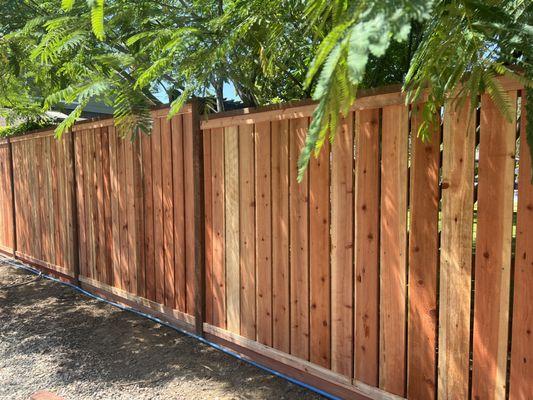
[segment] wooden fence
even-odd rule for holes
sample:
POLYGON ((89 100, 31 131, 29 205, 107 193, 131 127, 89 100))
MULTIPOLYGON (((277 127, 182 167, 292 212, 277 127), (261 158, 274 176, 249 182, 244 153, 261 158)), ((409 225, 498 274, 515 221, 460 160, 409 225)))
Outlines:
POLYGON ((11 144, 5 139, 0 141, 0 252, 10 255, 13 255, 15 245, 14 242, 13 207, 12 179, 11 144))
POLYGON ((192 106, 187 106, 169 121, 167 109, 153 112, 154 124, 152 134, 135 141, 120 138, 116 133, 111 119, 94 123, 77 125, 73 130, 76 135, 76 172, 79 231, 80 280, 85 286, 117 295, 173 317, 175 322, 185 323, 188 328, 194 326, 195 304, 195 282, 193 161, 192 156, 193 123, 192 106))
POLYGON ((62 141, 56 141, 51 130, 11 139, 13 163, 13 174, 15 199, 16 239, 17 244, 16 257, 37 264, 41 267, 58 272, 67 277, 76 277, 76 249, 78 245, 75 230, 73 191, 74 187, 74 171, 72 167, 72 134, 66 134, 62 141))
POLYGON ((47 131, 0 143, 0 222, 0 243, 5 252, 15 247, 17 257, 79 280, 86 289, 123 302, 197 332, 256 361, 345 398, 408 399, 530 399, 533 392, 533 234, 533 190, 530 158, 523 138, 526 129, 525 102, 519 84, 503 81, 512 105, 512 121, 503 117, 488 96, 482 95, 478 109, 446 106, 429 142, 415 139, 421 119, 416 106, 406 106, 398 90, 362 94, 340 126, 335 142, 325 146, 318 159, 313 159, 302 183, 296 182, 297 162, 315 104, 306 103, 254 110, 239 110, 199 120, 198 112, 190 104, 169 121, 164 110, 154 111, 154 133, 133 142, 118 138, 110 120, 79 124, 59 143, 47 131), (16 224, 12 222, 10 182, 10 150, 14 174, 16 224), (15 224, 16 238, 9 234, 15 224))

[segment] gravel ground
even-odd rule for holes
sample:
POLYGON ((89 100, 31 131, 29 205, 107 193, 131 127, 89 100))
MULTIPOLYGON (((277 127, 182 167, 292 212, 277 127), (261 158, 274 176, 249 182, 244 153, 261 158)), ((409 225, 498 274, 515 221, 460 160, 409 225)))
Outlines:
POLYGON ((321 399, 317 395, 238 360, 173 330, 131 313, 87 297, 65 286, 8 266, 0 258, 0 400, 26 399, 37 390, 47 390, 68 399, 321 399))

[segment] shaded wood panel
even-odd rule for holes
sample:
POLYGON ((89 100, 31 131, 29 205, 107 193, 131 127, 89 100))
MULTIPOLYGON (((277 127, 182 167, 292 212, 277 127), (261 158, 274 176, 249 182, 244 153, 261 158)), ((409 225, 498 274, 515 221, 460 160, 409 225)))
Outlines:
POLYGON ((195 236, 195 218, 194 214, 195 210, 200 208, 195 205, 194 196, 195 185, 194 182, 193 147, 193 135, 198 133, 193 125, 193 117, 192 113, 186 113, 182 115, 183 125, 183 149, 184 171, 184 182, 183 186, 185 214, 184 218, 185 224, 185 248, 186 270, 186 312, 191 315, 195 315, 195 301, 197 288, 195 286, 195 267, 196 263, 195 256, 195 241, 197 240, 195 236))
POLYGON ((290 353, 305 360, 309 360, 309 235, 309 175, 307 171, 301 183, 297 181, 298 170, 297 163, 300 151, 304 144, 309 122, 308 118, 290 119, 289 146, 290 156, 289 163, 289 170, 290 232, 290 347, 290 353))
POLYGON ((290 353, 290 330, 289 319, 290 315, 289 294, 290 278, 289 261, 289 121, 272 121, 271 126, 271 186, 272 228, 272 274, 273 340, 273 347, 286 353, 290 353))
MULTIPOLYGON (((256 301, 256 268, 260 266, 256 264, 255 251, 256 246, 255 229, 256 197, 255 199, 254 129, 253 125, 238 126, 238 161, 239 165, 238 178, 238 229, 235 233, 238 238, 239 263, 240 301, 239 307, 240 335, 256 340, 256 314, 258 298, 256 301)), ((237 295, 229 292, 230 296, 237 295)))
POLYGON ((378 362, 379 342, 379 196, 380 182, 379 169, 380 165, 379 144, 379 109, 356 111, 356 146, 355 186, 356 192, 354 197, 355 205, 354 223, 355 229, 355 340, 354 349, 355 369, 354 374, 356 379, 373 386, 378 386, 379 366, 378 362))
POLYGON ((473 345, 472 398, 495 399, 505 399, 508 339, 512 232, 516 127, 516 92, 508 93, 512 106, 511 113, 513 120, 509 121, 500 113, 495 103, 486 94, 481 97, 480 143, 479 150, 478 208, 475 273, 474 321, 473 345))
POLYGON ((212 191, 213 201, 213 262, 212 285, 211 287, 213 303, 212 312, 213 325, 222 328, 226 328, 227 303, 226 298, 226 279, 225 214, 225 137, 223 128, 212 129, 211 140, 212 169, 213 193, 212 191))
POLYGON ((184 135, 189 133, 183 131, 183 118, 180 114, 171 119, 172 139, 172 164, 173 186, 173 206, 174 220, 173 224, 174 242, 174 264, 175 308, 183 312, 187 312, 187 279, 192 279, 192 276, 187 275, 186 264, 186 252, 185 247, 186 239, 189 235, 185 227, 185 214, 193 211, 185 209, 185 194, 186 190, 184 174, 184 135))
POLYGON ((514 400, 522 400, 530 398, 533 391, 533 300, 533 235, 531 231, 531 223, 533 219, 533 187, 531 183, 533 178, 531 172, 532 162, 528 146, 524 140, 527 122, 525 101, 522 91, 522 106, 520 134, 521 140, 520 147, 517 220, 514 283, 513 322, 512 329, 509 399, 514 400))
POLYGON ((213 234, 213 180, 211 142, 211 130, 202 131, 203 137, 204 187, 205 234, 205 297, 205 322, 212 325, 213 323, 213 234))
POLYGON ((421 111, 413 111, 411 134, 412 145, 411 164, 410 223, 409 248, 409 286, 407 366, 407 397, 415 399, 434 399, 436 392, 436 377, 437 313, 437 280, 439 247, 438 228, 440 191, 439 187, 440 169, 440 152, 441 134, 439 125, 431 127, 431 138, 425 142, 416 137, 422 118, 421 111))
POLYGON ((405 395, 406 359, 406 330, 407 260, 406 256, 407 244, 407 190, 408 136, 409 122, 407 106, 397 105, 383 108, 382 115, 381 203, 380 262, 380 363, 379 386, 388 392, 401 396, 405 395))
POLYGON ((255 176, 256 230, 255 234, 256 254, 257 318, 257 341, 265 345, 272 346, 273 335, 272 324, 273 318, 272 305, 273 295, 272 278, 272 204, 271 181, 271 131, 270 122, 255 124, 255 176))
POLYGON ((354 258, 353 233, 354 177, 354 113, 352 113, 341 123, 331 150, 331 274, 331 369, 336 372, 348 377, 353 377, 353 329, 354 307, 353 301, 354 285, 353 275, 354 271, 353 262, 354 258))
POLYGON ((329 143, 325 142, 318 157, 311 160, 308 168, 309 178, 309 242, 310 317, 310 361, 323 367, 330 368, 331 364, 331 303, 330 236, 330 148, 329 143))
POLYGON ((240 334, 240 243, 239 218, 240 214, 239 209, 239 132, 238 127, 230 127, 224 129, 224 193, 225 197, 224 201, 225 229, 225 266, 227 327, 229 331, 240 334))
POLYGON ((14 249, 13 214, 13 196, 11 176, 11 146, 6 142, 0 142, 0 251, 12 253, 14 249))
MULTIPOLYGON (((61 140, 54 139, 52 132, 43 132, 31 137, 21 137, 12 139, 14 184, 16 189, 15 212, 18 223, 16 235, 18 244, 17 255, 24 259, 44 265, 48 268, 69 276, 74 276, 74 250, 78 245, 74 235, 72 191, 77 189, 74 185, 73 173, 75 160, 72 151, 72 135, 66 132, 61 140)), ((0 212, 5 222, 0 229, 6 237, 13 236, 13 222, 11 201, 10 169, 0 165, 0 180, 6 183, 1 186, 6 192, 5 196, 9 196, 9 202, 0 212)), ((0 157, 2 149, 0 144, 0 157)))
POLYGON ((443 399, 452 398, 468 398, 470 327, 472 251, 473 187, 475 135, 475 115, 469 112, 469 104, 458 109, 455 105, 447 104, 445 108, 443 134, 442 199, 442 221, 440 269, 439 313, 438 397, 443 399))
POLYGON ((154 232, 153 236, 154 250, 154 275, 155 301, 163 305, 165 296, 164 292, 165 288, 164 276, 165 268, 164 239, 164 235, 163 228, 164 224, 163 205, 162 161, 161 118, 155 118, 152 135, 152 177, 153 187, 152 191, 153 197, 153 207, 154 217, 153 228, 154 232))
POLYGON ((162 179, 163 220, 163 241, 164 263, 164 304, 168 307, 174 308, 176 300, 175 259, 175 253, 174 240, 178 241, 181 238, 174 238, 174 198, 173 183, 174 161, 172 156, 173 144, 173 134, 171 131, 171 122, 166 118, 161 120, 161 145, 162 179))

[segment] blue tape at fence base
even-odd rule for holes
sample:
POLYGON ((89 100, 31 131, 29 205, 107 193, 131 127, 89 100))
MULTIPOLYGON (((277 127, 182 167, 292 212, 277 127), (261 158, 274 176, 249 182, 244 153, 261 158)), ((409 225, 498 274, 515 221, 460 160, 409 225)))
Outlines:
POLYGON ((193 333, 176 327, 158 318, 139 311, 133 308, 110 301, 85 290, 71 283, 62 281, 51 276, 47 275, 36 269, 28 266, 10 258, 0 255, 0 263, 19 269, 22 269, 47 279, 69 287, 89 297, 143 317, 151 320, 185 335, 194 338, 199 341, 235 358, 244 362, 290 382, 332 400, 341 400, 341 399, 316 387, 310 385, 262 365, 240 355, 216 343, 210 341, 193 333))

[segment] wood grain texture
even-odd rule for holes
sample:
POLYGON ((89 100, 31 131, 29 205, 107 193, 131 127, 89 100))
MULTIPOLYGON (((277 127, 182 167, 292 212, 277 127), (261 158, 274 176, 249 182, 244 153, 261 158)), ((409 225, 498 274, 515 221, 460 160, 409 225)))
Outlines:
POLYGON ((506 375, 508 340, 512 233, 513 217, 516 123, 516 91, 507 93, 513 106, 511 110, 514 119, 508 122, 488 95, 481 96, 481 110, 479 160, 477 237, 476 244, 473 352, 472 383, 472 398, 495 399, 504 399, 506 391, 506 375))
MULTIPOLYGON (((113 273, 113 286, 119 287, 121 278, 120 276, 121 254, 120 240, 121 230, 119 216, 119 184, 120 186, 117 156, 118 139, 114 128, 112 126, 109 130, 110 169, 111 191, 111 211, 113 247, 112 257, 113 273)), ((82 197, 78 196, 78 203, 82 197)), ((77 132, 76 136, 80 134, 77 132)))
POLYGON ((164 303, 167 307, 174 308, 175 304, 175 268, 174 227, 174 203, 173 180, 173 164, 172 151, 173 147, 172 142, 171 123, 167 118, 161 120, 161 149, 162 171, 163 215, 163 228, 164 270, 165 294, 164 303))
POLYGON ((521 140, 520 147, 518 194, 518 203, 516 237, 513 315, 511 350, 510 381, 509 399, 514 400, 523 400, 530 399, 533 392, 533 337, 533 290, 533 235, 531 231, 531 221, 533 221, 533 186, 531 182, 533 178, 531 172, 532 162, 528 146, 524 140, 526 134, 527 122, 524 91, 522 93, 522 103, 520 133, 521 140))
POLYGON ((289 121, 272 121, 271 126, 271 158, 272 228, 272 275, 273 337, 273 347, 286 353, 290 352, 289 295, 290 272, 289 267, 289 121))
POLYGON ((326 140, 318 157, 311 160, 309 166, 309 248, 310 310, 310 361, 326 368, 330 368, 331 364, 331 304, 330 237, 329 233, 330 225, 330 181, 329 177, 330 169, 330 146, 326 140))
POLYGON ((472 257, 472 229, 475 132, 475 115, 469 112, 469 105, 459 108, 452 104, 446 104, 444 117, 442 183, 442 222, 440 268, 439 317, 438 398, 445 399, 468 398, 469 366, 470 309, 472 257))
POLYGON ((204 188, 205 236, 205 293, 206 297, 205 306, 205 322, 212 325, 213 309, 213 181, 212 174, 211 133, 210 129, 202 132, 203 136, 203 146, 204 178, 203 176, 204 188))
POLYGON ((239 184, 238 191, 239 196, 238 211, 238 219, 239 223, 237 233, 239 253, 240 287, 240 304, 239 308, 240 334, 245 337, 256 340, 256 270, 255 247, 255 214, 256 210, 254 164, 254 125, 238 126, 238 157, 239 165, 238 180, 239 184))
POLYGON ((239 259, 240 253, 239 208, 239 135, 237 127, 224 128, 224 176, 225 180, 224 184, 225 196, 225 245, 226 285, 227 329, 234 333, 240 333, 240 263, 239 259))
POLYGON ((409 248, 409 307, 407 359, 407 397, 415 399, 435 399, 436 389, 437 301, 437 282, 439 243, 438 236, 439 202, 440 198, 439 183, 440 148, 441 138, 440 126, 431 126, 431 138, 425 142, 416 136, 423 117, 420 111, 413 111, 411 134, 412 146, 411 164, 410 223, 409 248))
POLYGON ((212 169, 213 189, 213 282, 212 287, 213 309, 213 325, 222 328, 226 329, 226 313, 227 307, 226 296, 225 225, 225 137, 224 129, 213 129, 211 136, 212 169))
POLYGON ((152 136, 152 170, 153 192, 154 224, 154 244, 155 296, 155 301, 160 304, 164 304, 164 257, 163 206, 162 162, 161 157, 162 152, 161 127, 161 118, 155 118, 152 136))
POLYGON ((353 259, 354 250, 353 241, 354 169, 354 113, 350 113, 341 123, 331 149, 331 291, 331 367, 333 371, 348 377, 353 377, 353 319, 354 315, 353 294, 353 259))
POLYGON ((77 201, 76 208, 78 213, 77 217, 78 221, 79 254, 80 274, 86 266, 86 256, 87 248, 85 228, 84 224, 85 218, 85 211, 83 198, 84 194, 83 183, 85 172, 82 167, 83 163, 83 147, 80 134, 79 133, 74 136, 75 144, 76 181, 77 201))
POLYGON ((272 346, 272 320, 273 316, 272 309, 272 213, 271 186, 271 139, 270 122, 255 124, 255 181, 256 203, 256 244, 257 296, 257 341, 268 346, 272 346))
POLYGON ((96 251, 96 269, 98 281, 106 283, 107 279, 106 273, 107 269, 105 263, 106 259, 105 254, 105 227, 103 181, 103 159, 102 136, 102 127, 95 130, 95 183, 96 215, 97 217, 95 229, 96 251))
POLYGON ((304 143, 308 127, 308 118, 300 118, 289 121, 290 131, 289 135, 290 145, 290 197, 290 290, 290 317, 291 325, 290 334, 291 354, 309 361, 309 236, 309 225, 308 221, 309 213, 309 177, 307 173, 300 184, 297 180, 298 169, 297 163, 301 149, 304 143))
POLYGON ((187 311, 186 302, 186 280, 188 279, 186 271, 186 259, 185 242, 186 238, 185 223, 185 192, 189 189, 185 186, 184 175, 184 167, 183 126, 182 115, 177 115, 171 120, 172 136, 172 162, 174 197, 173 200, 174 221, 173 225, 174 233, 174 246, 175 308, 183 312, 187 311))
POLYGON ((129 229, 127 215, 127 209, 128 205, 127 200, 127 194, 125 150, 125 139, 119 137, 117 141, 117 166, 119 179, 119 183, 118 187, 119 191, 119 215, 120 237, 120 267, 121 285, 118 287, 128 292, 129 288, 129 279, 128 268, 130 260, 129 257, 129 229))
POLYGON ((380 253, 380 361, 379 387, 389 392, 401 396, 405 396, 406 368, 406 332, 407 260, 406 256, 407 244, 407 179, 409 116, 407 106, 395 105, 382 108, 382 150, 381 173, 381 218, 380 253))
POLYGON ((354 373, 355 379, 373 386, 378 386, 379 316, 378 312, 379 304, 379 164, 379 109, 356 111, 356 152, 355 185, 355 246, 355 342, 354 349, 355 369, 354 373))
POLYGON ((104 238, 105 250, 106 280, 104 283, 113 286, 113 269, 112 256, 114 249, 112 226, 111 186, 111 182, 110 165, 111 161, 110 156, 110 133, 107 128, 104 127, 102 137, 102 146, 103 180, 104 215, 104 220, 105 240, 104 238))
POLYGON ((186 270, 186 303, 187 313, 191 315, 195 315, 195 301, 196 295, 195 278, 195 268, 196 264, 195 257, 195 241, 197 240, 195 236, 195 213, 196 207, 194 197, 195 193, 193 155, 193 135, 197 134, 193 126, 193 117, 191 113, 182 115, 183 125, 183 143, 184 165, 184 193, 185 199, 184 203, 185 209, 185 230, 187 234, 185 238, 186 270))

